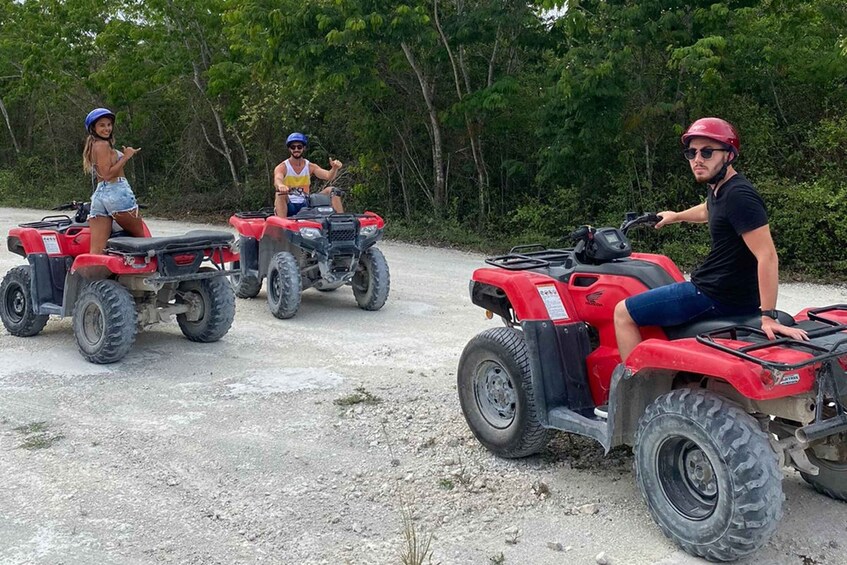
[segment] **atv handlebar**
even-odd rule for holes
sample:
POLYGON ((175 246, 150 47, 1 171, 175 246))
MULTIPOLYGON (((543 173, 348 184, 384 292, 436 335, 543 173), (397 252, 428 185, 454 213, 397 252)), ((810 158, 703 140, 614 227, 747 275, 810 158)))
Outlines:
POLYGON ((622 233, 626 235, 631 228, 641 225, 654 225, 658 223, 662 220, 662 217, 654 213, 646 213, 639 216, 632 212, 628 212, 623 223, 621 225, 620 229, 622 233))

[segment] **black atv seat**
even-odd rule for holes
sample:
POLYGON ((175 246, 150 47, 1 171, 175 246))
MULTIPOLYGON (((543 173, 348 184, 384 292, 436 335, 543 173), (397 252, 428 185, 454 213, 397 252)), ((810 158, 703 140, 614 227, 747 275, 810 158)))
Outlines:
POLYGON ((182 249, 197 249, 218 246, 231 245, 235 238, 230 232, 207 230, 193 230, 179 236, 142 238, 138 237, 114 237, 107 240, 106 250, 126 254, 145 254, 158 251, 176 251, 182 249))
MULTIPOLYGON (((761 317, 758 313, 751 315, 722 317, 696 321, 673 326, 666 326, 662 328, 668 339, 672 340, 693 337, 730 326, 736 326, 740 325, 749 326, 757 329, 761 327, 761 317)), ((796 323, 792 316, 779 310, 779 317, 778 321, 782 324, 788 326, 794 326, 796 323)))

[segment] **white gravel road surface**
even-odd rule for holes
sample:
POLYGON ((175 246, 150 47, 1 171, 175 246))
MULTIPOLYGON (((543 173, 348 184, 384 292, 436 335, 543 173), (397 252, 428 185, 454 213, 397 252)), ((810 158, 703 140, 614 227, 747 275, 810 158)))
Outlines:
MULTIPOLYGON (((69 319, 52 319, 38 337, 16 338, 0 328, 0 564, 399 564, 406 545, 402 516, 408 516, 419 539, 430 539, 431 563, 531 565, 594 564, 602 551, 610 564, 700 564, 670 543, 651 520, 634 483, 629 451, 618 449, 606 457, 594 442, 561 433, 540 456, 517 461, 499 460, 480 447, 463 420, 455 391, 455 373, 462 347, 478 332, 496 325, 468 300, 468 278, 483 261, 482 255, 382 241, 391 272, 391 296, 382 311, 366 312, 357 308, 349 287, 330 293, 305 291, 300 311, 292 320, 278 320, 268 312, 264 289, 256 300, 239 300, 233 329, 217 344, 199 344, 186 341, 174 323, 141 333, 126 359, 107 367, 89 364, 78 355, 69 319), (379 401, 341 406, 334 401, 350 398, 359 387, 379 401)), ((785 518, 766 548, 742 564, 847 564, 847 506, 815 493, 794 471, 785 470, 785 518)), ((792 313, 805 306, 847 302, 845 287, 787 283, 781 287, 779 307, 792 313)), ((0 232, 48 213, 34 210, 0 209, 0 232)), ((169 235, 212 226, 150 220, 154 235, 169 235)), ((24 261, 7 250, 2 237, 0 274, 24 261)))

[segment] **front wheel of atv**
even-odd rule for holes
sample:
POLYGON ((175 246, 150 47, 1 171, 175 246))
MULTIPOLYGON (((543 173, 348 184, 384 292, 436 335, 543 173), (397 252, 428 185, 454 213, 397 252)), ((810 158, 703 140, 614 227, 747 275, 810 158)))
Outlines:
POLYGON ((128 290, 114 280, 96 280, 85 286, 79 294, 74 307, 73 328, 78 347, 84 358, 91 362, 101 364, 113 363, 121 359, 127 354, 135 339, 137 327, 137 315, 134 301, 128 290))
POLYGON ((488 449, 499 456, 507 458, 519 458, 538 453, 547 445, 551 432, 541 425, 535 404, 535 393, 532 383, 526 343, 521 332, 511 328, 492 328, 477 335, 466 345, 460 360, 458 371, 458 390, 461 408, 470 428, 479 441, 488 449))
POLYGON ((39 333, 44 327, 49 319, 48 315, 35 315, 31 294, 31 266, 18 266, 8 272, 0 284, 0 316, 5 327, 10 334, 20 337, 30 337, 39 333))
POLYGON ((301 277, 297 261, 291 253, 285 252, 279 252, 271 258, 267 276, 267 300, 271 312, 276 318, 285 319, 293 317, 298 310, 301 302, 301 277))
POLYGON ((381 251, 375 247, 371 247, 361 255, 356 272, 352 280, 353 293, 359 307, 366 310, 373 311, 379 310, 385 303, 388 297, 390 288, 390 275, 387 262, 381 251))
POLYGON ((817 491, 837 500, 847 501, 847 462, 843 461, 834 461, 818 457, 814 452, 814 448, 809 448, 806 452, 811 463, 818 467, 819 471, 818 475, 811 475, 801 472, 801 476, 807 482, 817 491))
POLYGON ((231 275, 231 280, 235 293, 238 298, 248 299, 255 298, 259 293, 261 289, 262 283, 256 276, 243 274, 240 266, 240 262, 238 261, 231 264, 231 269, 237 271, 231 275))
POLYGON ((204 279, 184 281, 178 285, 176 303, 181 304, 187 304, 191 305, 191 311, 177 315, 177 322, 184 336, 191 341, 207 343, 218 341, 230 330, 235 314, 235 294, 232 287, 223 276, 204 279))
POLYGON ((635 438, 634 468, 638 485, 653 518, 665 534, 689 553, 713 561, 731 561, 754 552, 764 544, 775 530, 782 513, 782 475, 768 438, 756 421, 739 407, 703 390, 680 389, 661 396, 648 406, 641 418, 635 438))

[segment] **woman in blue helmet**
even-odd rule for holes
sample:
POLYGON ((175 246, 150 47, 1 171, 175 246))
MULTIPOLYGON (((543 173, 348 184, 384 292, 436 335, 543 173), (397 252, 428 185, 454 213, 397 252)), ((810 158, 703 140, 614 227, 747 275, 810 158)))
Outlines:
MULTIPOLYGON (((310 181, 312 176, 327 181, 334 180, 342 166, 341 162, 335 159, 330 159, 331 170, 326 170, 303 158, 303 154, 308 145, 308 139, 303 133, 295 132, 288 136, 286 143, 289 151, 290 157, 278 165, 274 170, 275 201, 274 206, 276 214, 281 217, 286 217, 294 215, 308 203, 306 197, 310 192, 310 181)), ((333 187, 328 187, 321 191, 331 195, 333 209, 337 212, 344 212, 340 197, 333 193, 333 187)))
POLYGON ((140 149, 124 146, 122 151, 115 150, 113 131, 116 114, 105 108, 93 109, 85 118, 85 127, 88 134, 83 153, 83 169, 92 176, 92 184, 97 184, 91 199, 89 222, 91 232, 90 254, 102 254, 107 241, 111 234, 113 220, 132 236, 144 237, 144 230, 135 196, 124 174, 124 166, 140 149))

